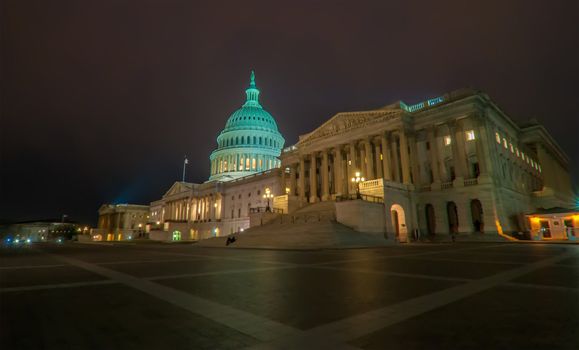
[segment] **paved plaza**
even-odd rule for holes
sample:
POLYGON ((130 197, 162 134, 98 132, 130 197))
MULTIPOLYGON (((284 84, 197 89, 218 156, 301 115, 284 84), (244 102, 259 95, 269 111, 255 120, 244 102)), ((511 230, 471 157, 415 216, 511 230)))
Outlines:
POLYGON ((3 247, 0 252, 0 349, 7 349, 335 349, 579 349, 579 245, 476 243, 401 245, 380 248, 306 251, 211 248, 198 247, 193 244, 89 244, 69 243, 58 245, 47 244, 18 247, 3 247))

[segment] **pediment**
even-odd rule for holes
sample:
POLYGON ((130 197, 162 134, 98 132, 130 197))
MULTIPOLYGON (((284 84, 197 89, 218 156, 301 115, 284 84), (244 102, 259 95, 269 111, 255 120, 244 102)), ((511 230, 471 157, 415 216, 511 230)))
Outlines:
POLYGON ((189 192, 192 188, 192 184, 183 182, 175 182, 165 194, 163 197, 166 197, 174 195, 185 192, 189 192))
POLYGON ((370 125, 395 118, 403 112, 398 109, 391 109, 389 110, 379 110, 355 112, 342 112, 337 114, 312 132, 304 136, 299 140, 298 145, 305 145, 310 143, 317 139, 329 137, 347 132, 351 130, 370 125))

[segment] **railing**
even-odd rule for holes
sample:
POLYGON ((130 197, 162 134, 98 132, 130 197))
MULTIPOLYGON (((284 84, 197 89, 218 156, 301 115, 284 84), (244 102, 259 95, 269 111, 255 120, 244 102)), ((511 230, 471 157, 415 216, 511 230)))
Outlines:
POLYGON ((452 188, 453 186, 452 180, 451 182, 445 182, 441 184, 441 188, 444 189, 452 188))
POLYGON ((476 185, 478 184, 478 180, 477 178, 473 178, 471 179, 465 179, 464 182, 464 186, 469 186, 476 185))
POLYGON ((264 207, 254 207, 250 208, 250 213, 263 213, 270 212, 279 214, 283 214, 284 210, 280 208, 264 207))
POLYGON ((344 201, 361 199, 361 200, 374 203, 384 203, 384 199, 382 197, 364 194, 359 193, 361 194, 353 194, 336 196, 336 201, 339 202, 344 201))

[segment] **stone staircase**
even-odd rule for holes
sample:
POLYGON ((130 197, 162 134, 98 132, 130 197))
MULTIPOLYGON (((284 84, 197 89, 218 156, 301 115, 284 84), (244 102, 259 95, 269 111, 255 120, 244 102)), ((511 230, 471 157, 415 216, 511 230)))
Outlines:
MULTIPOLYGON (((383 234, 365 233, 356 231, 335 221, 335 203, 327 201, 309 205, 298 210, 291 215, 285 214, 281 215, 269 223, 251 228, 242 233, 236 235, 237 241, 228 247, 251 248, 303 249, 343 248, 350 247, 364 247, 383 246, 393 243, 384 238, 383 234)), ((216 237, 200 241, 197 245, 202 246, 225 247, 227 237, 216 237)))

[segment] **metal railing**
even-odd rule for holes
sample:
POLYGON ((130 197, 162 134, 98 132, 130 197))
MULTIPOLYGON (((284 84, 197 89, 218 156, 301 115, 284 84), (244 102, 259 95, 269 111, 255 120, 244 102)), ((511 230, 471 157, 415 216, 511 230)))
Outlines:
POLYGON ((283 214, 284 213, 283 209, 279 208, 267 207, 253 207, 251 208, 250 209, 250 213, 263 213, 270 212, 279 214, 283 214))
POLYGON ((374 203, 384 203, 384 199, 382 197, 364 194, 359 193, 361 194, 352 194, 336 196, 336 201, 339 202, 344 201, 361 199, 361 200, 374 203))

